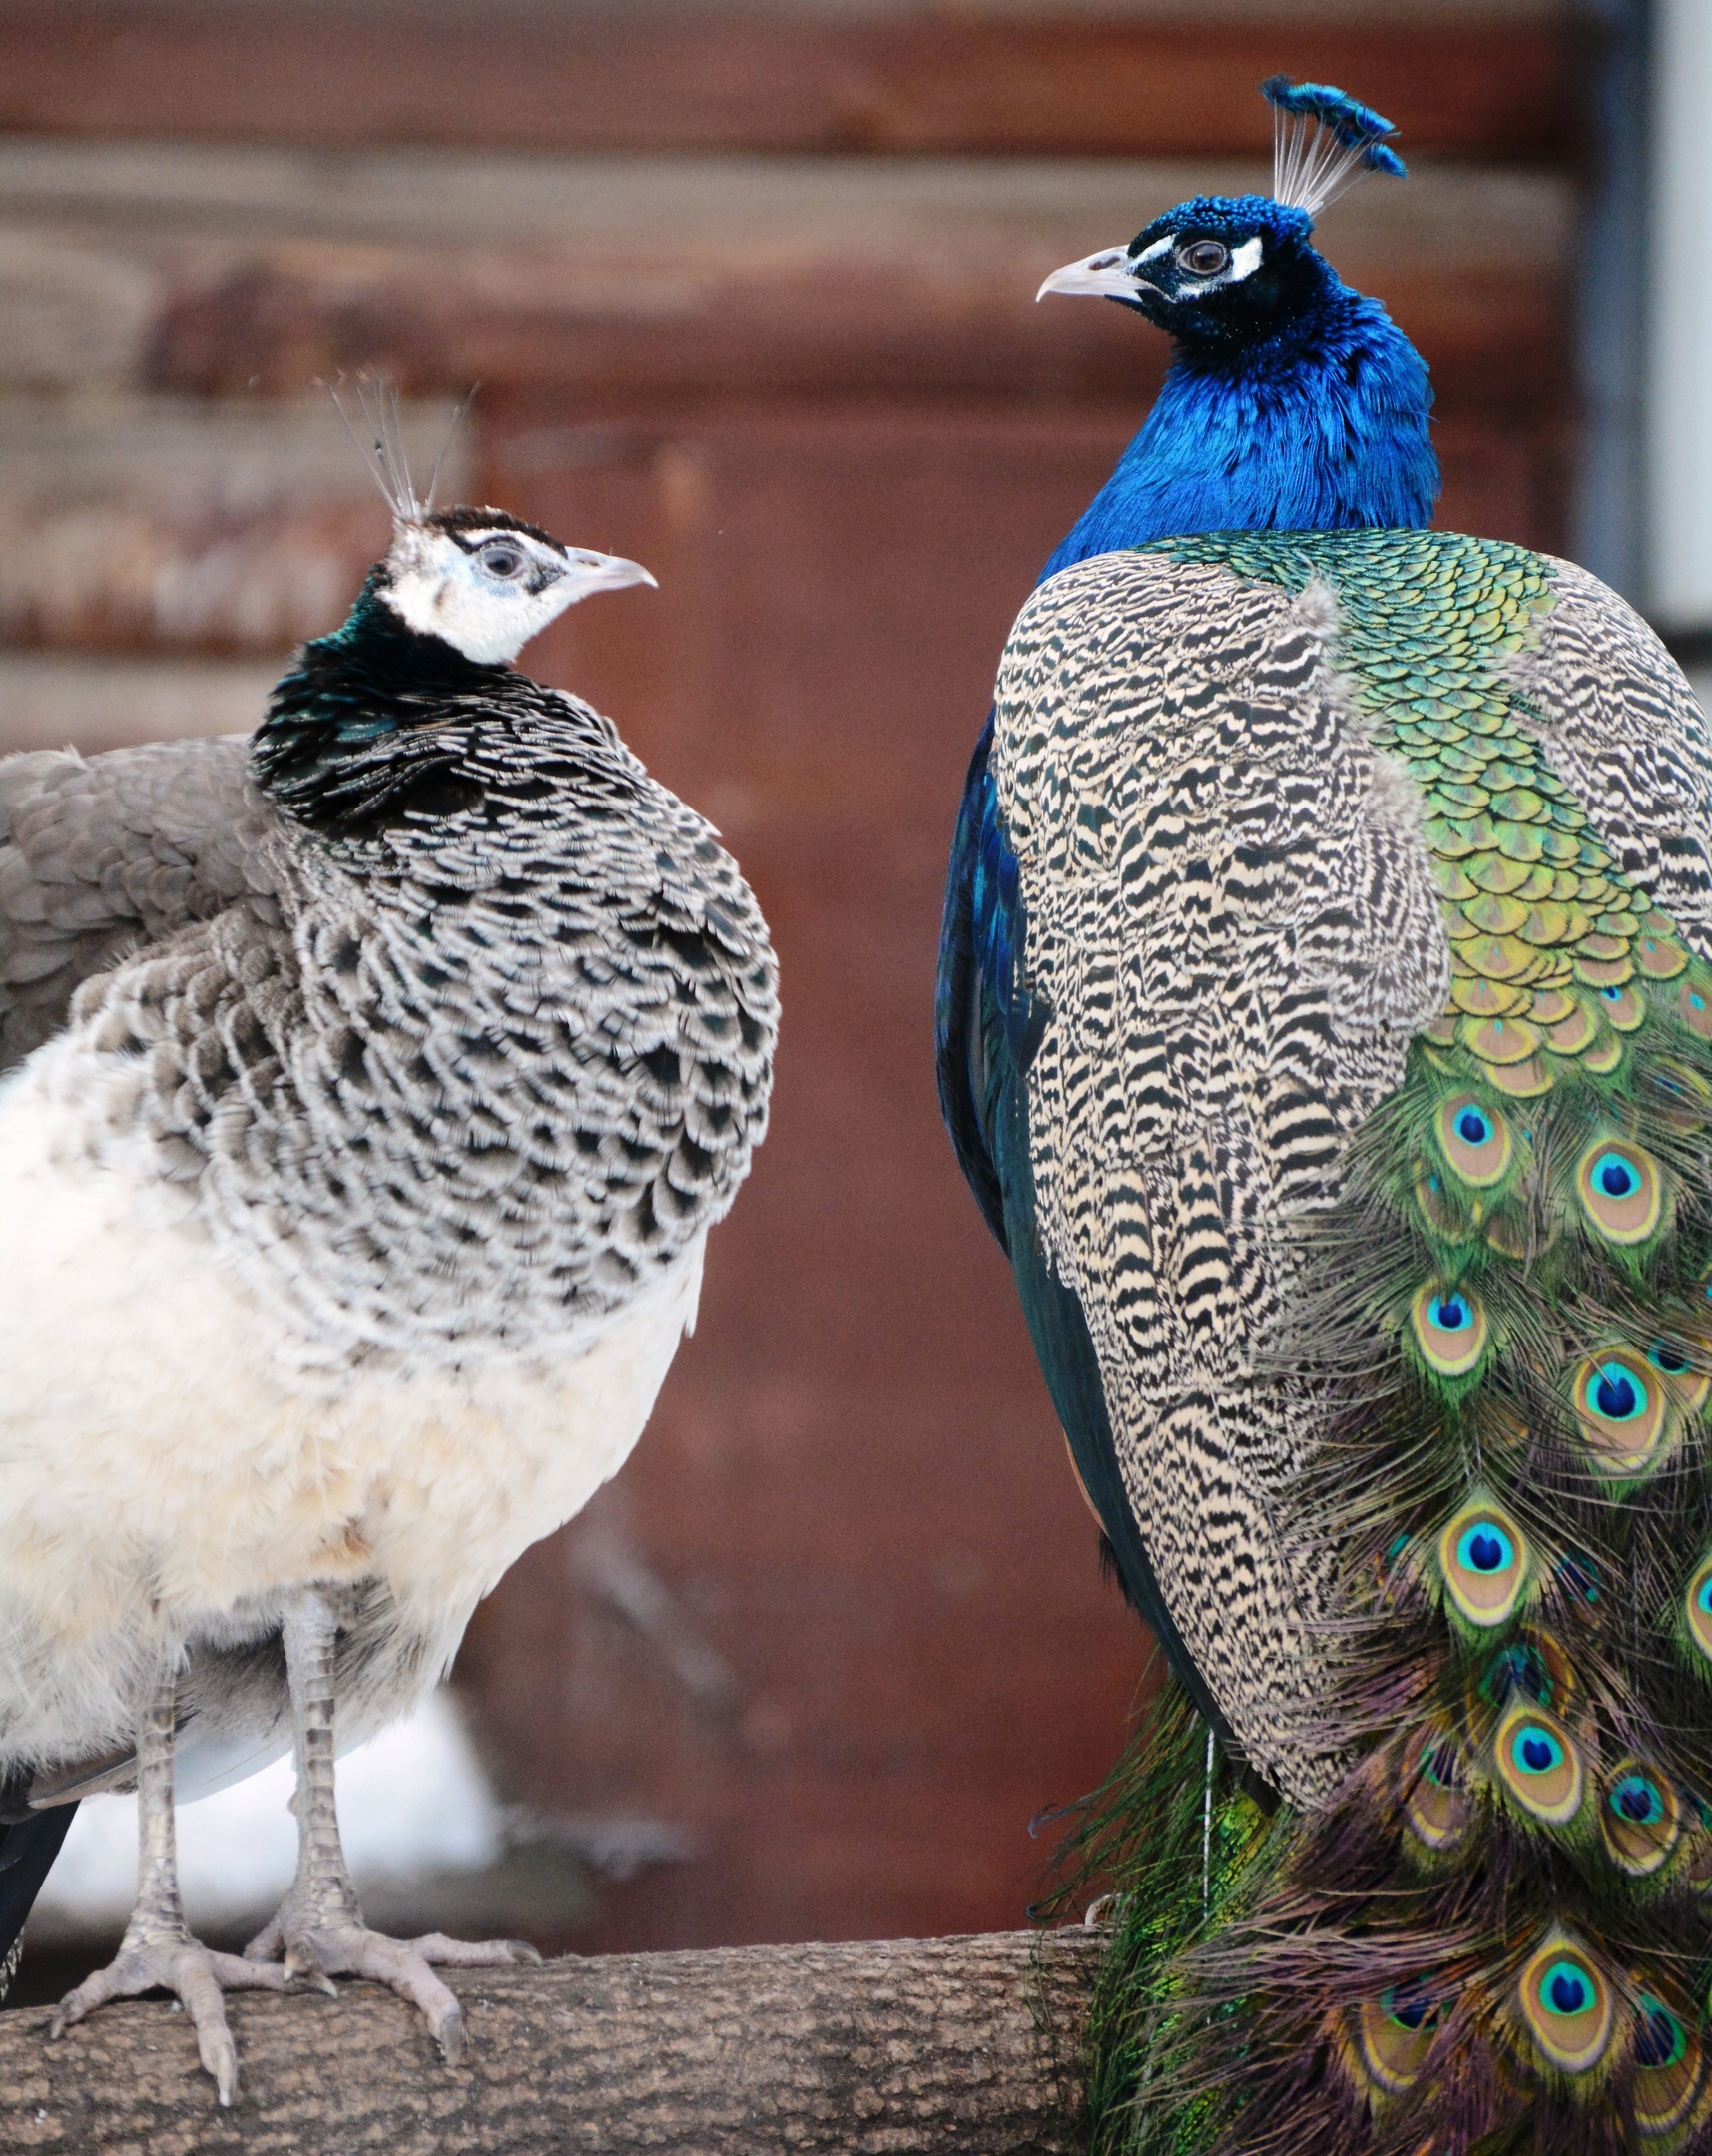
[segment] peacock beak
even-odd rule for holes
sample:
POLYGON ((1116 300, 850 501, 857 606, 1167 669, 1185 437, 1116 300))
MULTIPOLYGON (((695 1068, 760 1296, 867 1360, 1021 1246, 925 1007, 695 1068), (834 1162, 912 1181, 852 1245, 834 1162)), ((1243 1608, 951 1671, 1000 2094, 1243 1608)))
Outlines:
POLYGON ((597 592, 617 590, 640 584, 658 588, 657 581, 647 569, 633 560, 582 550, 570 554, 567 576, 571 588, 567 596, 567 604, 597 592))
POLYGON ((1052 293, 1108 297, 1133 301, 1142 282, 1135 274, 1136 265, 1123 246, 1102 250, 1058 270, 1045 279, 1036 295, 1037 302, 1052 293))

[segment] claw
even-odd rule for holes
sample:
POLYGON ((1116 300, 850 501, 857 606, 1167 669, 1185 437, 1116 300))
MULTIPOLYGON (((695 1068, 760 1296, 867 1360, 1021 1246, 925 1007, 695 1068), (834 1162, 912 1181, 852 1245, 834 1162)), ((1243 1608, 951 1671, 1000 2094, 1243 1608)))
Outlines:
POLYGON ((284 1959, 285 1988, 291 1992, 315 1991, 330 1997, 336 1997, 336 1986, 315 1957, 312 1950, 301 1940, 292 1942, 284 1959))
POLYGON ((224 2020, 219 2030, 205 2030, 199 2024, 198 2033, 199 2054, 203 2065, 215 2080, 218 2100, 222 2108, 231 2108, 238 2092, 238 2065, 235 2045, 224 2020))

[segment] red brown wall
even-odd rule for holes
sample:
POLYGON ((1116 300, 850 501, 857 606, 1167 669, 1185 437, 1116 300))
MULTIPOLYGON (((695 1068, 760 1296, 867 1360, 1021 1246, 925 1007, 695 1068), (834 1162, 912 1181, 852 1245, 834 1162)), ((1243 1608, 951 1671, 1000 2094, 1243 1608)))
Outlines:
POLYGON ((559 463, 490 447, 493 498, 650 563, 661 593, 568 618, 538 652, 542 671, 600 700, 660 775, 716 815, 754 882, 778 937, 786 1010, 773 1132, 733 1217, 712 1239, 704 1310, 639 1452, 603 1510, 674 1591, 735 1679, 730 1714, 707 1713, 639 1636, 601 1622, 555 1541, 526 1559, 477 1621, 461 1670, 530 1796, 597 1813, 641 1801, 696 1827, 705 1858, 610 1898, 599 1940, 712 1941, 980 1929, 1014 1920, 1037 1887, 1029 1815, 1091 1787, 1106 1766, 1142 1661, 1139 1631, 1096 1573, 1094 1531, 1075 1489, 998 1254, 962 1190, 938 1123, 930 1047, 934 948, 949 824, 999 643, 1040 562, 1125 438, 1121 417, 860 409, 768 413, 567 436, 559 463), (590 1709, 543 1712, 580 1689, 590 1709))

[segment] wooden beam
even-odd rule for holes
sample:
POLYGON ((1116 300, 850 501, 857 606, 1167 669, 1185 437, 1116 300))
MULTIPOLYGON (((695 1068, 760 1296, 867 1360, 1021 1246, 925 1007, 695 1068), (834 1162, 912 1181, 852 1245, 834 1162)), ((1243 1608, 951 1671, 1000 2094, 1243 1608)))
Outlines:
POLYGON ((1496 20, 1489 10, 1340 22, 1100 20, 1101 10, 1041 22, 971 11, 844 16, 827 10, 496 5, 477 10, 424 0, 5 0, 0 6, 0 131, 341 147, 397 144, 551 150, 639 149, 1000 154, 1253 155, 1269 141, 1269 118, 1254 89, 1272 71, 1349 84, 1399 123, 1406 152, 1538 161, 1563 155, 1573 134, 1576 51, 1561 19, 1496 20))
MULTIPOLYGON (((1254 161, 542 157, 403 151, 324 157, 203 146, 0 141, 0 234, 7 238, 8 307, 0 312, 0 384, 289 394, 340 370, 381 367, 413 393, 458 392, 480 379, 492 398, 532 394, 604 402, 765 395, 1138 396, 1151 392, 1166 359, 1165 341, 1113 306, 1031 299, 1049 270, 1130 234, 1185 195, 1265 184, 1254 161)), ((1325 218, 1321 245, 1353 283, 1383 299, 1427 353, 1444 403, 1521 414, 1562 391, 1564 292, 1576 239, 1569 183, 1546 173, 1424 163, 1408 183, 1360 187, 1325 218)))
MULTIPOLYGON (((223 273, 186 282, 172 294, 156 322, 147 369, 150 386, 195 394, 295 393, 313 379, 374 367, 417 396, 444 393, 480 380, 489 406, 515 396, 561 398, 582 411, 761 396, 945 395, 1146 401, 1162 379, 1169 346, 1115 307, 1029 308, 1020 278, 975 293, 884 269, 732 275, 717 282, 687 266, 684 306, 654 313, 603 302, 599 272, 567 257, 504 262, 492 256, 398 252, 364 258, 351 251, 304 244, 258 251, 223 273)), ((1428 357, 1441 405, 1524 416, 1562 392, 1565 361, 1559 284, 1536 265, 1493 276, 1454 262, 1393 270, 1380 288, 1396 319, 1428 357)))
POLYGON ((615 2156, 674 2148, 709 2156, 895 2156, 964 2151, 984 2156, 1068 2156, 1080 2143, 1076 2050, 1100 1934, 1078 1930, 874 1944, 807 1945, 559 1961, 538 1969, 451 1974, 469 2024, 464 2063, 454 2071, 439 2063, 419 2016, 394 1995, 369 1985, 342 1985, 337 2000, 248 1993, 227 2001, 243 2076, 237 2106, 222 2112, 200 2067, 187 2015, 162 2002, 107 2006, 57 2044, 47 2042, 47 2008, 0 2013, 0 2147, 193 2150, 200 2156, 321 2156, 330 2149, 383 2148, 404 2156, 540 2156, 577 2147, 615 2156))
MULTIPOLYGON (((0 586, 0 647, 279 655, 337 626, 370 563, 385 549, 389 513, 322 394, 286 402, 249 396, 225 403, 111 396, 56 405, 0 397, 0 522, 11 536, 0 586)), ((468 429, 450 435, 455 406, 403 407, 405 457, 423 475, 440 459, 444 499, 464 499, 469 481, 468 429)), ((3 746, 20 747, 19 713, 7 698, 3 746)))

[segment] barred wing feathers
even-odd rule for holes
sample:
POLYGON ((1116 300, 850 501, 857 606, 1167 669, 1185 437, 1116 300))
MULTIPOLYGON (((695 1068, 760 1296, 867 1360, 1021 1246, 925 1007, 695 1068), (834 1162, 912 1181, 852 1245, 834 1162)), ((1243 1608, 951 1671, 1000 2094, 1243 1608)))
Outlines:
POLYGON ((1022 611, 1000 671, 993 757, 1000 813, 1020 871, 1028 990, 1049 1012, 1027 1078, 1028 1127, 1041 1245, 1079 1300, 1093 1335, 1127 1496, 1172 1618, 1243 1748, 1271 1779, 1305 1804, 1327 1793, 1334 1766, 1301 1727, 1301 1703, 1325 1690, 1311 1617, 1323 1600, 1319 1571, 1280 1541, 1279 1505, 1313 1442, 1312 1397, 1256 1370, 1286 1293, 1282 1219, 1331 1197, 1343 1142, 1402 1078, 1409 1041, 1444 1005, 1449 967, 1416 801, 1395 765, 1374 752, 1329 659, 1335 612, 1322 585, 1298 595, 1151 554, 1098 557, 1047 582, 1022 611))
POLYGON ((1661 907, 1701 956, 1712 956, 1712 740, 1690 686, 1653 631, 1624 601, 1579 566, 1550 559, 1552 605, 1538 617, 1536 636, 1504 666, 1548 763, 1586 811, 1625 875, 1661 907))

